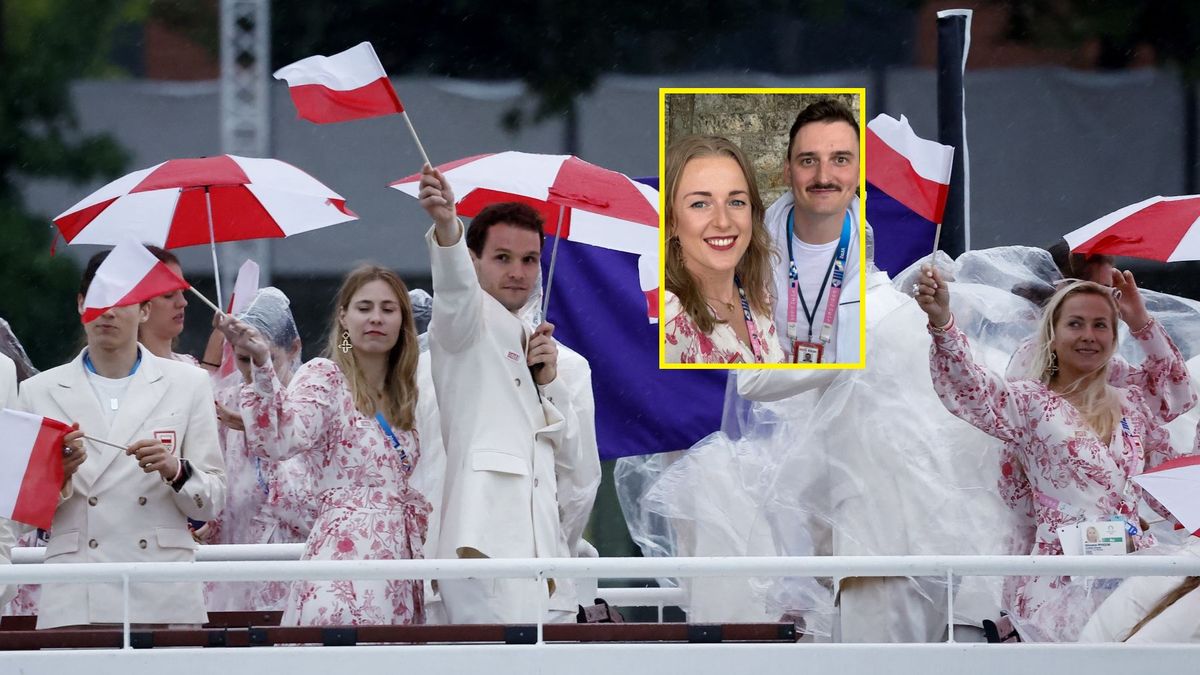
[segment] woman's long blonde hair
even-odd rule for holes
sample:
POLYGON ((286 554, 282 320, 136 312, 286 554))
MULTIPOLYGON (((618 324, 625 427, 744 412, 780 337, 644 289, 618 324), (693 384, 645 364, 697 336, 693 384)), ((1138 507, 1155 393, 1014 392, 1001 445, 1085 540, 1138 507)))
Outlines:
POLYGON ((1040 323, 1031 368, 1030 377, 1049 387, 1057 372, 1057 357, 1053 351, 1055 328, 1065 302, 1070 297, 1076 295, 1094 295, 1106 299, 1112 311, 1112 346, 1099 369, 1067 385, 1060 393, 1066 395, 1082 392, 1082 403, 1077 407, 1088 424, 1103 440, 1110 437, 1117 422, 1117 400, 1107 383, 1109 364, 1118 344, 1117 323, 1119 316, 1119 309, 1111 288, 1089 281, 1075 281, 1060 288, 1047 302, 1040 323))
POLYGON ((1192 576, 1185 578, 1181 584, 1167 593, 1130 631, 1122 641, 1127 641, 1131 638, 1147 624, 1176 602, 1200 587, 1200 577, 1192 576))
POLYGON ((338 292, 324 356, 336 363, 345 376, 353 394, 356 408, 365 415, 372 416, 377 411, 382 412, 390 424, 403 430, 413 429, 415 425, 415 409, 417 401, 416 371, 419 357, 419 349, 407 287, 397 274, 388 269, 374 265, 361 265, 346 276, 338 292), (377 401, 370 390, 352 349, 344 352, 338 346, 345 330, 340 323, 340 314, 347 310, 355 293, 366 284, 377 280, 385 282, 396 294, 402 317, 402 324, 398 341, 388 355, 388 367, 384 382, 383 400, 377 401))
POLYGON ((674 201, 682 173, 688 162, 695 158, 711 156, 726 156, 735 160, 741 169, 748 186, 752 228, 750 244, 735 270, 751 307, 759 314, 770 315, 772 310, 768 289, 773 277, 773 253, 771 239, 765 227, 765 210, 753 171, 740 148, 726 138, 715 136, 691 135, 674 142, 667 150, 665 166, 665 193, 664 220, 667 240, 665 268, 666 288, 679 298, 684 312, 691 318, 702 333, 711 333, 717 320, 700 290, 699 284, 684 264, 681 245, 675 232, 676 220, 674 201))

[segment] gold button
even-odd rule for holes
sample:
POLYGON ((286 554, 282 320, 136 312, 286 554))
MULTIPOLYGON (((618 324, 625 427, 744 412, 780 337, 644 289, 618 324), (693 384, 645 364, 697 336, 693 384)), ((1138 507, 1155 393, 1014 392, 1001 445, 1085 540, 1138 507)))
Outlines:
POLYGON ((147 502, 147 501, 146 497, 142 496, 141 495, 138 499, 138 504, 144 506, 147 502))
POLYGON ((144 549, 146 549, 148 545, 146 540, 145 539, 141 539, 138 543, 139 548, 144 549))
POLYGON ((91 539, 88 543, 89 548, 90 548, 94 549, 98 547, 98 543, 95 539, 91 539))
POLYGON ((93 496, 88 499, 88 504, 91 506, 95 506, 98 502, 97 497, 93 496))

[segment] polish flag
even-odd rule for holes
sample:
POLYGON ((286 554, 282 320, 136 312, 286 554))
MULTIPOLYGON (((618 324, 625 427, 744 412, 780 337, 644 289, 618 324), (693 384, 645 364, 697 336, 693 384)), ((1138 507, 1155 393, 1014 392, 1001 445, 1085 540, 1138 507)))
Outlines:
POLYGON ((405 110, 370 43, 362 42, 357 46, 332 56, 311 56, 277 70, 273 76, 288 83, 290 94, 301 118, 320 124, 334 123, 401 113, 405 110))
POLYGON ((880 268, 895 274, 932 250, 937 227, 942 221, 947 200, 953 163, 953 147, 918 137, 904 116, 897 120, 881 113, 867 125, 866 140, 867 219, 874 229, 875 239, 876 263, 880 268))
POLYGON ((43 529, 49 529, 57 506, 64 473, 62 459, 63 437, 72 429, 69 425, 52 419, 9 409, 0 409, 0 438, 5 438, 2 461, 7 470, 0 472, 0 516, 43 529))
POLYGON ((190 285, 159 260, 137 240, 127 239, 113 248, 98 268, 85 297, 82 324, 90 323, 111 308, 137 304, 176 290, 189 289, 190 285))

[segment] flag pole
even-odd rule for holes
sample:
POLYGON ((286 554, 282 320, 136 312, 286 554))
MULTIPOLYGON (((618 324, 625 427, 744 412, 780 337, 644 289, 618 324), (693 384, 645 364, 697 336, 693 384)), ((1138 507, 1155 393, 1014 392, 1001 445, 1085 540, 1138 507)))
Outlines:
POLYGON ((428 164, 432 167, 433 165, 428 156, 406 111, 402 110, 400 113, 422 157, 424 163, 428 164))
POLYGON ((559 242, 562 236, 562 232, 563 220, 565 216, 565 205, 560 204, 558 219, 555 229, 555 235, 543 298, 542 317, 544 321, 548 320, 548 307, 551 288, 555 270, 557 252, 559 242))
POLYGON ((85 435, 84 434, 83 438, 97 443, 105 445, 122 450, 126 450, 126 447, 104 440, 91 436, 85 435))
POLYGON ((193 287, 189 285, 188 289, 205 304, 218 314, 223 314, 222 310, 216 305, 193 287))
POLYGON ((935 266, 936 253, 937 253, 939 246, 942 224, 938 223, 935 230, 935 236, 932 253, 931 254, 929 263, 931 267, 935 266))

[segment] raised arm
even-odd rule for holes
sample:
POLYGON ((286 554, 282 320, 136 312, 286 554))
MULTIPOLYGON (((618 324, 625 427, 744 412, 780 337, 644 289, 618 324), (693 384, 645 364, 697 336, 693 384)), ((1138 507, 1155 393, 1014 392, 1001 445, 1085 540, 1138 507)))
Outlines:
POLYGON ((463 226, 456 214, 453 192, 442 173, 426 165, 423 169, 420 192, 420 203, 435 223, 426 236, 430 252, 431 272, 435 299, 429 329, 429 337, 451 353, 462 351, 484 335, 483 294, 471 256, 466 246, 463 226))
POLYGON ((1024 420, 1004 380, 973 360, 967 338, 953 323, 953 316, 950 311, 948 286, 935 268, 923 266, 919 279, 916 297, 919 305, 929 318, 929 328, 933 341, 930 358, 931 375, 934 388, 943 404, 951 413, 987 433, 1006 442, 1014 440, 1022 431, 1024 420))

